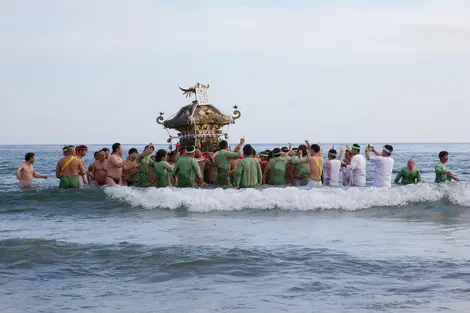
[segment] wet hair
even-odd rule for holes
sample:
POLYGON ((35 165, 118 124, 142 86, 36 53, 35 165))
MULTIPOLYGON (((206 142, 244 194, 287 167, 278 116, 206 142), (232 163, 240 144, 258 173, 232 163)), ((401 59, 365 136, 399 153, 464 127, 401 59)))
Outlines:
POLYGON ((94 157, 95 159, 98 158, 100 152, 99 151, 95 151, 94 153, 94 157))
POLYGON ((251 145, 249 144, 245 145, 243 148, 243 152, 245 156, 251 156, 253 152, 253 149, 251 145))
MULTIPOLYGON (((148 150, 146 149, 149 148, 149 145, 146 145, 144 149, 144 150, 148 150)), ((153 150, 156 148, 152 147, 153 150)))
POLYGON ((29 152, 25 154, 25 161, 29 161, 31 159, 35 156, 35 153, 31 152, 29 152))
POLYGON ((441 151, 439 154, 439 159, 444 158, 442 157, 448 156, 449 153, 446 151, 441 151))
POLYGON ((393 152, 393 146, 391 145, 384 145, 384 148, 390 151, 391 152, 393 152))
POLYGON ((128 152, 129 156, 130 155, 134 153, 138 153, 138 150, 135 148, 131 148, 128 152))
POLYGON ((227 149, 228 147, 228 142, 225 140, 223 140, 219 142, 219 149, 227 149))
POLYGON ((108 153, 109 153, 110 150, 107 148, 105 147, 100 150, 101 151, 108 153))
POLYGON ((307 148, 308 149, 306 145, 299 145, 298 150, 301 151, 302 151, 302 156, 307 156, 308 154, 307 148))
POLYGON ((281 153, 281 149, 277 148, 275 148, 274 150, 273 148, 272 155, 274 157, 279 157, 281 153))
POLYGON ((161 162, 165 157, 167 155, 167 151, 163 149, 161 149, 157 151, 155 157, 156 162, 161 162))
POLYGON ((311 150, 312 150, 316 153, 320 152, 321 149, 319 145, 318 144, 314 144, 312 145, 311 146, 311 150))
POLYGON ((114 143, 112 146, 112 151, 115 152, 121 147, 121 144, 119 143, 114 143))
POLYGON ((289 149, 287 147, 283 147, 282 146, 281 151, 285 153, 289 152, 289 149))

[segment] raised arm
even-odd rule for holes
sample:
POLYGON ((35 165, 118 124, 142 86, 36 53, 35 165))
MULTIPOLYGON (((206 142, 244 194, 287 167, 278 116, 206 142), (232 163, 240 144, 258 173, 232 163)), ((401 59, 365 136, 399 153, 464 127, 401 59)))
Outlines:
POLYGON ((340 152, 337 158, 336 159, 341 161, 344 153, 344 149, 342 146, 340 149, 340 152))
POLYGON ((239 151, 240 151, 240 150, 242 147, 245 141, 245 138, 241 138, 239 143, 234 150, 235 153, 239 151))

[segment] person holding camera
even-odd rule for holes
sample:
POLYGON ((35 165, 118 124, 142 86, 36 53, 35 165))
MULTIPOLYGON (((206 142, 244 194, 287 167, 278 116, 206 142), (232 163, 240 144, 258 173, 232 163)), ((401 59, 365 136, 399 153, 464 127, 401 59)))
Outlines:
POLYGON ((394 165, 394 161, 391 156, 393 152, 393 147, 390 145, 385 145, 383 148, 381 153, 376 150, 371 144, 365 150, 367 160, 372 161, 375 165, 375 169, 373 187, 391 187, 392 175, 394 165), (375 156, 371 159, 370 151, 374 152, 375 156))

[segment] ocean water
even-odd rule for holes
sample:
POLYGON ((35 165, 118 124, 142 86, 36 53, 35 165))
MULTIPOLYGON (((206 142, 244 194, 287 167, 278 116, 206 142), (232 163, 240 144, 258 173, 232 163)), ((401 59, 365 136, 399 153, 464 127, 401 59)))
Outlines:
MULTIPOLYGON (((59 191, 54 174, 56 163, 61 156, 61 146, 0 146, 0 313, 47 312, 372 312, 468 312, 470 307, 470 157, 468 144, 395 144, 395 173, 413 156, 426 182, 415 186, 395 186, 390 189, 360 188, 265 188, 257 190, 188 189, 143 189, 112 187, 59 191), (36 152, 35 171, 50 175, 49 180, 40 180, 38 190, 21 191, 13 174, 28 151, 36 152), (458 183, 432 184, 439 150, 447 150, 451 154, 448 166, 462 181, 458 183)), ((91 163, 92 153, 102 146, 91 146, 86 164, 91 163)), ((258 151, 276 145, 256 145, 258 151)), ((373 168, 368 166, 368 179, 372 178, 373 168)), ((331 145, 321 145, 326 151, 331 145)))

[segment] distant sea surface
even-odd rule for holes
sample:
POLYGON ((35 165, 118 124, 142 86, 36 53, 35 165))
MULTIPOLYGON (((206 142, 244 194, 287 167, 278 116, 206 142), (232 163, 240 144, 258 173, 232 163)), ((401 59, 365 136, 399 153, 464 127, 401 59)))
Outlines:
MULTIPOLYGON (((61 158, 61 146, 0 146, 0 313, 99 312, 231 312, 270 313, 285 312, 470 312, 470 144, 394 144, 395 175, 412 156, 426 181, 422 185, 395 186, 390 189, 360 188, 334 188, 306 189, 290 187, 244 190, 104 187, 59 191, 55 171, 56 162, 61 158), (48 180, 38 180, 38 190, 23 191, 18 188, 14 173, 28 151, 36 152, 36 172, 50 175, 48 180), (462 179, 460 183, 434 184, 434 169, 440 149, 450 152, 448 168, 462 179)), ((85 165, 91 164, 94 152, 105 145, 90 146, 85 165)), ((368 184, 373 179, 373 167, 368 163, 368 184)), ((277 145, 254 145, 257 152, 277 145)), ((132 147, 142 150, 143 145, 124 145, 125 151, 132 147)), ((327 150, 332 146, 324 143, 323 150, 327 150)))

